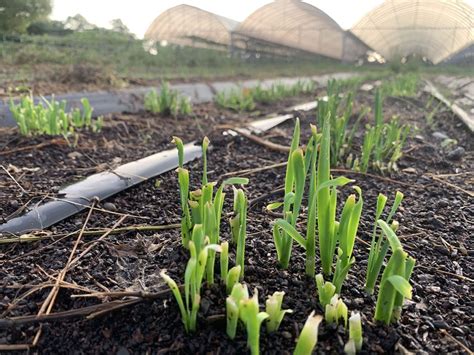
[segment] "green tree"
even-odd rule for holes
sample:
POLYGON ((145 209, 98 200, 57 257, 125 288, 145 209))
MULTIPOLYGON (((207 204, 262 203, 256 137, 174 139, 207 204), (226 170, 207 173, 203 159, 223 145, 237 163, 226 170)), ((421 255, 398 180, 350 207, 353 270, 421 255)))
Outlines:
POLYGON ((112 31, 121 33, 125 34, 129 34, 130 32, 129 28, 123 23, 121 19, 114 19, 110 21, 110 22, 112 29, 112 31))
POLYGON ((15 33, 24 33, 30 24, 36 21, 47 19, 52 10, 51 0, 0 0, 0 33, 4 33, 8 34, 15 33))

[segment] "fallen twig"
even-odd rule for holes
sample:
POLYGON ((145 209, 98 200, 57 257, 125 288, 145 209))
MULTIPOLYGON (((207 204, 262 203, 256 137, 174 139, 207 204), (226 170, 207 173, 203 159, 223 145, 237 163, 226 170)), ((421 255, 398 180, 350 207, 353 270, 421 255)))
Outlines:
POLYGON ((460 191, 465 193, 471 197, 474 197, 474 192, 466 190, 458 186, 440 178, 432 174, 428 174, 424 175, 442 184, 444 184, 452 188, 460 191))
POLYGON ((64 139, 60 139, 56 138, 51 140, 47 142, 40 143, 35 145, 17 148, 3 151, 0 151, 0 155, 6 155, 23 151, 26 151, 39 149, 47 146, 54 145, 67 145, 67 143, 64 139))
POLYGON ((132 299, 128 300, 118 300, 91 306, 59 312, 47 314, 15 317, 4 319, 0 319, 0 328, 5 328, 12 327, 24 324, 39 323, 61 320, 76 317, 86 316, 99 312, 105 312, 114 310, 135 304, 141 301, 141 299, 132 299))
MULTIPOLYGON (((32 234, 25 234, 18 237, 0 239, 0 244, 31 242, 39 241, 45 239, 63 238, 77 235, 80 231, 79 230, 74 232, 43 236, 36 235, 32 234)), ((180 228, 182 226, 179 224, 171 224, 167 225, 159 225, 155 226, 139 225, 117 228, 111 230, 109 234, 118 234, 126 232, 135 232, 157 231, 180 228)), ((101 235, 109 230, 105 228, 103 229, 99 229, 87 230, 83 232, 83 236, 88 236, 101 235)), ((123 215, 122 218, 129 217, 129 215, 123 215)))
POLYGON ((22 191, 22 192, 27 194, 27 192, 17 181, 3 165, 0 165, 0 166, 13 181, 22 191))
POLYGON ((465 345, 460 341, 453 336, 444 329, 440 329, 441 333, 445 335, 453 341, 463 349, 467 354, 472 355, 474 354, 474 352, 471 350, 465 345))
POLYGON ((281 152, 287 153, 290 151, 290 147, 277 144, 259 137, 250 133, 243 129, 235 127, 231 129, 236 132, 240 135, 269 149, 281 152))

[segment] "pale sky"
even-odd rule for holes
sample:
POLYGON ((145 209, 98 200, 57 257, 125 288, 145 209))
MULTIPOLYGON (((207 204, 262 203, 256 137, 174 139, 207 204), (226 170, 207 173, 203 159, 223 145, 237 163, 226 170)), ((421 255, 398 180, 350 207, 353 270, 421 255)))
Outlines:
MULTIPOLYGON (((264 5, 273 1, 270 0, 151 0, 53 0, 53 12, 51 18, 57 20, 64 20, 69 16, 79 13, 92 23, 102 27, 108 27, 112 19, 119 18, 128 26, 131 31, 141 38, 152 21, 160 14, 169 8, 183 3, 194 6, 237 21, 242 21, 255 10, 264 5)), ((351 27, 362 17, 375 7, 381 4, 384 0, 305 0, 309 3, 321 9, 334 19, 342 28, 347 29, 351 27)), ((474 7, 474 0, 465 0, 466 3, 474 7)))
MULTIPOLYGON (((195 6, 222 16, 238 21, 242 21, 255 10, 264 5, 273 1, 270 0, 186 0, 182 1, 176 0, 53 0, 53 12, 51 18, 57 20, 64 20, 69 16, 79 13, 92 23, 102 27, 108 27, 111 19, 120 18, 138 37, 142 37, 151 22, 161 13, 169 8, 183 3, 195 6)), ((374 7, 381 4, 384 0, 307 0, 307 2, 321 9, 329 15, 345 29, 349 28, 374 7)), ((474 4, 474 0, 468 0, 474 4)))

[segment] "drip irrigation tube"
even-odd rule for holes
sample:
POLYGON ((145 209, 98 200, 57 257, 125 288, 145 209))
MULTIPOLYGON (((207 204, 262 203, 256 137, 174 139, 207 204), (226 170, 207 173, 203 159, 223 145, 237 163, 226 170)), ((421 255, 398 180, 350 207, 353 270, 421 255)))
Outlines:
MULTIPOLYGON (((122 191, 175 168, 178 166, 178 154, 176 148, 155 154, 136 161, 125 164, 112 171, 103 172, 90 176, 84 180, 69 186, 59 191, 59 196, 52 201, 39 205, 20 217, 14 218, 0 226, 0 233, 7 234, 21 234, 46 228, 87 208, 91 200, 97 197, 101 200, 105 199, 122 191)), ((190 143, 184 146, 184 161, 189 162, 201 156, 201 147, 190 143)))
POLYGON ((451 102, 443 96, 435 86, 428 80, 425 80, 426 84, 425 91, 426 91, 438 100, 447 106, 455 115, 459 117, 464 124, 468 127, 471 132, 474 132, 474 117, 471 116, 459 106, 456 104, 451 102))

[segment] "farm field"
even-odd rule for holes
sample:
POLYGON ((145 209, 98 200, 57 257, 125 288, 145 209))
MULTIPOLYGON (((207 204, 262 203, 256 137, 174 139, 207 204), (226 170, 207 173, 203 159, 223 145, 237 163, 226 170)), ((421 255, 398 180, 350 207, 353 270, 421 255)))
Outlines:
MULTIPOLYGON (((36 349, 39 353, 63 353, 80 344, 84 353, 246 353, 249 322, 239 321, 235 338, 230 340, 227 301, 229 294, 221 254, 222 243, 228 242, 228 268, 241 265, 242 279, 252 296, 258 293, 257 312, 265 311, 265 300, 275 292, 284 291, 283 308, 294 312, 285 314, 277 331, 269 332, 266 320, 258 330, 261 353, 293 353, 306 320, 313 311, 325 317, 318 328, 316 353, 343 353, 350 336, 342 320, 330 321, 314 275, 330 267, 324 278, 341 287, 337 292, 351 314, 360 314, 363 338, 360 353, 468 353, 472 349, 473 215, 474 135, 451 110, 424 91, 420 73, 391 74, 382 71, 362 78, 331 83, 326 87, 299 83, 292 87, 277 86, 219 94, 213 103, 192 104, 181 98, 146 95, 145 109, 135 113, 115 113, 89 123, 69 123, 75 129, 55 134, 36 134, 34 128, 0 128, 1 189, 0 194, 0 221, 7 223, 39 204, 64 197, 60 192, 64 186, 164 150, 178 151, 172 137, 200 145, 207 136, 210 142, 206 155, 206 171, 202 159, 196 159, 102 201, 92 199, 83 205, 87 209, 41 231, 24 233, 20 238, 5 232, 0 239, 0 351, 36 349), (192 257, 183 236, 196 229, 197 216, 187 217, 188 203, 183 205, 183 186, 177 175, 187 169, 190 179, 186 202, 201 203, 204 189, 216 189, 228 178, 240 178, 226 188, 220 224, 212 244, 218 249, 214 269, 200 285, 196 330, 187 332, 183 315, 161 272, 165 271, 179 286, 178 290, 185 299, 185 273, 192 257), (403 308, 383 316, 378 301, 394 255, 402 252, 415 260, 412 273, 403 273, 404 286, 393 291, 403 308), (291 112, 292 118, 266 131, 244 130, 250 122, 288 112, 287 107, 315 101, 319 107, 291 112), (359 217, 350 222, 355 228, 353 250, 338 255, 337 247, 344 248, 344 208, 351 199, 361 208, 359 217), (367 273, 374 253, 373 234, 389 250, 374 285, 375 292, 367 292, 367 273), (337 226, 327 258, 321 227, 328 221, 337 226), (332 205, 334 216, 323 219, 322 191, 335 196, 332 205), (342 257, 347 257, 348 273, 337 280, 332 278, 342 257), (281 244, 294 240, 290 259, 286 268, 281 244), (375 219, 384 219, 401 246, 389 245, 390 234, 375 219), (311 228, 315 233, 314 254, 298 240, 309 238, 311 228), (246 213, 235 204, 234 193, 245 201, 246 213), (401 192, 403 199, 399 207, 388 213, 401 192), (381 194, 387 197, 386 207, 379 213, 381 194), (235 236, 235 221, 244 225, 235 236), (299 170, 295 163, 300 155, 303 168, 299 170), (289 235, 292 227, 301 237, 289 235), (342 183, 342 175, 352 180, 342 183), (283 229, 285 220, 291 228, 283 229), (293 133, 299 125, 300 135, 293 133), (217 182, 214 188, 206 182, 217 182)), ((205 251, 206 240, 194 236, 190 238, 205 251)))

